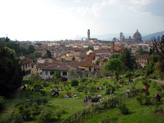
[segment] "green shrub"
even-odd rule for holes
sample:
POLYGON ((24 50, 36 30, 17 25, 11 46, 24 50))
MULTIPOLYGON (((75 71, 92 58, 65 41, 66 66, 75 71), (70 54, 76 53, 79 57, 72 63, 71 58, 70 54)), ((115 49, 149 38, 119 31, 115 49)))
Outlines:
POLYGON ((39 99, 36 99, 37 104, 40 105, 42 103, 42 99, 41 98, 37 98, 39 99))
POLYGON ((47 119, 48 120, 52 119, 52 116, 54 116, 54 114, 50 109, 46 108, 44 108, 40 114, 38 118, 39 121, 45 121, 45 123, 47 119))
POLYGON ((32 113, 33 117, 36 115, 40 114, 41 110, 41 109, 37 103, 34 103, 32 109, 32 113))
POLYGON ((32 86, 34 86, 34 91, 39 92, 40 90, 41 88, 42 90, 42 85, 40 83, 36 83, 32 86))
POLYGON ((4 109, 5 105, 5 101, 4 97, 0 96, 0 111, 4 109))
POLYGON ((124 84, 125 83, 123 79, 119 79, 121 80, 118 80, 119 84, 124 84))
POLYGON ((87 78, 81 78, 80 81, 82 83, 86 82, 87 80, 87 78))
POLYGON ((163 80, 164 80, 164 72, 161 72, 159 76, 160 79, 163 80))
POLYGON ((129 110, 126 106, 126 104, 121 104, 117 107, 120 109, 121 113, 125 115, 128 114, 129 114, 129 110))
POLYGON ((24 84, 32 84, 33 82, 33 80, 29 79, 23 79, 22 82, 24 84))
POLYGON ((77 91, 82 92, 87 88, 85 85, 81 84, 81 85, 77 87, 77 91))
POLYGON ((141 106, 143 104, 144 98, 142 94, 141 93, 137 96, 136 100, 137 98, 137 100, 140 104, 141 106))
POLYGON ((72 87, 77 86, 78 86, 78 82, 79 84, 78 80, 74 79, 72 80, 71 81, 71 85, 72 87))
POLYGON ((66 113, 65 109, 60 110, 62 111, 62 114, 65 114, 66 113))
POLYGON ((157 87, 157 83, 156 82, 152 82, 152 88, 156 88, 157 87))
POLYGON ((11 118, 11 123, 23 123, 24 119, 23 121, 23 118, 21 114, 13 114, 11 118))
POLYGON ((157 88, 156 86, 156 90, 159 92, 163 91, 162 90, 162 88, 158 86, 157 88))
POLYGON ((138 95, 140 91, 139 89, 132 89, 130 93, 130 97, 133 97, 138 96, 138 95))
POLYGON ((57 118, 60 119, 62 115, 62 110, 57 110, 56 113, 57 118))
POLYGON ((130 78, 133 76, 132 72, 128 71, 127 70, 125 77, 130 78))
POLYGON ((24 119, 27 120, 31 119, 32 117, 31 118, 32 113, 31 108, 24 108, 23 112, 21 113, 24 119))
POLYGON ((48 104, 48 101, 46 97, 44 97, 43 96, 42 101, 44 104, 44 106, 47 102, 48 104))

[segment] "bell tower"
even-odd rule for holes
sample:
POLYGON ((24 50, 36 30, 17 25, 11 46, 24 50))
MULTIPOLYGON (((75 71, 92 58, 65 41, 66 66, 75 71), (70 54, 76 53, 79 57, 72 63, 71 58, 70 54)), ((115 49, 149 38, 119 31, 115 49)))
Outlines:
POLYGON ((88 29, 87 33, 87 37, 88 37, 87 39, 89 42, 90 38, 90 29, 88 29))

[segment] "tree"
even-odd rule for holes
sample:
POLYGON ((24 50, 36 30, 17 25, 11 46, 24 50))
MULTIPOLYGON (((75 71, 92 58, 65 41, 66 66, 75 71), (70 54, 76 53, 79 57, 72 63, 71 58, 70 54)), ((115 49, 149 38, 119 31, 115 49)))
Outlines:
POLYGON ((139 50, 139 54, 142 55, 144 54, 144 51, 142 47, 140 47, 139 50))
POLYGON ((131 54, 130 49, 129 51, 126 47, 121 54, 120 59, 124 64, 126 68, 126 69, 133 70, 135 67, 136 63, 135 59, 131 54))
POLYGON ((55 71, 53 75, 54 80, 60 81, 59 80, 61 76, 59 71, 55 71))
POLYGON ((123 65, 123 64, 121 60, 116 58, 115 58, 108 60, 108 61, 104 66, 103 68, 105 72, 106 70, 107 72, 110 71, 114 73, 116 77, 116 81, 118 81, 119 77, 119 75, 124 66, 123 65))
POLYGON ((47 51, 47 54, 48 58, 52 58, 51 53, 48 49, 47 51))
POLYGON ((160 70, 160 71, 164 71, 164 34, 161 38, 161 39, 158 43, 154 38, 153 44, 154 48, 159 56, 159 62, 160 68, 159 66, 160 70))
POLYGON ((73 55, 72 60, 73 61, 75 61, 75 57, 73 55))
POLYGON ((88 50, 94 50, 93 46, 89 45, 88 48, 88 50))
POLYGON ((5 47, 7 47, 11 49, 14 49, 16 54, 19 56, 20 54, 20 48, 18 43, 13 41, 9 42, 6 42, 4 46, 5 47))
POLYGON ((42 53, 37 51, 35 51, 34 54, 34 58, 38 58, 42 56, 42 53))
POLYGON ((119 58, 120 56, 120 54, 114 54, 112 55, 111 55, 110 59, 115 58, 119 58))
POLYGON ((33 45, 29 45, 28 48, 28 53, 30 54, 35 52, 35 49, 33 45))
POLYGON ((0 51, 0 57, 1 55, 0 62, 0 96, 10 97, 13 92, 18 88, 22 85, 21 84, 23 76, 23 72, 21 70, 21 65, 19 61, 16 56, 15 51, 8 48, 1 48, 0 51))

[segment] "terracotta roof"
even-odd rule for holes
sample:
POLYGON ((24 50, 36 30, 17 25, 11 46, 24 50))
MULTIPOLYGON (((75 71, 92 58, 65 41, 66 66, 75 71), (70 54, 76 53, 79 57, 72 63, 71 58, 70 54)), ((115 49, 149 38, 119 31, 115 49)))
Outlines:
POLYGON ((149 55, 150 54, 145 54, 143 55, 137 55, 136 58, 139 59, 147 59, 149 55))
POLYGON ((48 64, 50 65, 46 65, 42 67, 42 70, 46 70, 59 71, 67 71, 72 69, 76 69, 74 68, 68 64, 48 64))
POLYGON ((93 67, 95 66, 91 63, 87 62, 73 62, 69 64, 73 66, 88 67, 93 67))
POLYGON ((32 63, 32 60, 29 58, 23 58, 25 59, 20 59, 21 63, 24 64, 32 63))

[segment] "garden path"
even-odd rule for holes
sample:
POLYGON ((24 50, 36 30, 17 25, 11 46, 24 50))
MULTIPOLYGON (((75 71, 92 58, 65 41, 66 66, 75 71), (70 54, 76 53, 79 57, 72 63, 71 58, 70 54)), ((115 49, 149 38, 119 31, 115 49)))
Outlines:
MULTIPOLYGON (((15 109, 15 103, 11 103, 13 104, 7 104, 5 110, 1 113, 3 113, 0 118, 0 122, 2 120, 7 120, 11 115, 14 111, 15 109)), ((23 88, 23 86, 19 88, 18 88, 13 96, 11 100, 14 101, 18 100, 19 99, 20 99, 23 88)))
POLYGON ((152 79, 148 79, 154 81, 155 81, 159 83, 164 84, 164 80, 160 80, 152 79))

